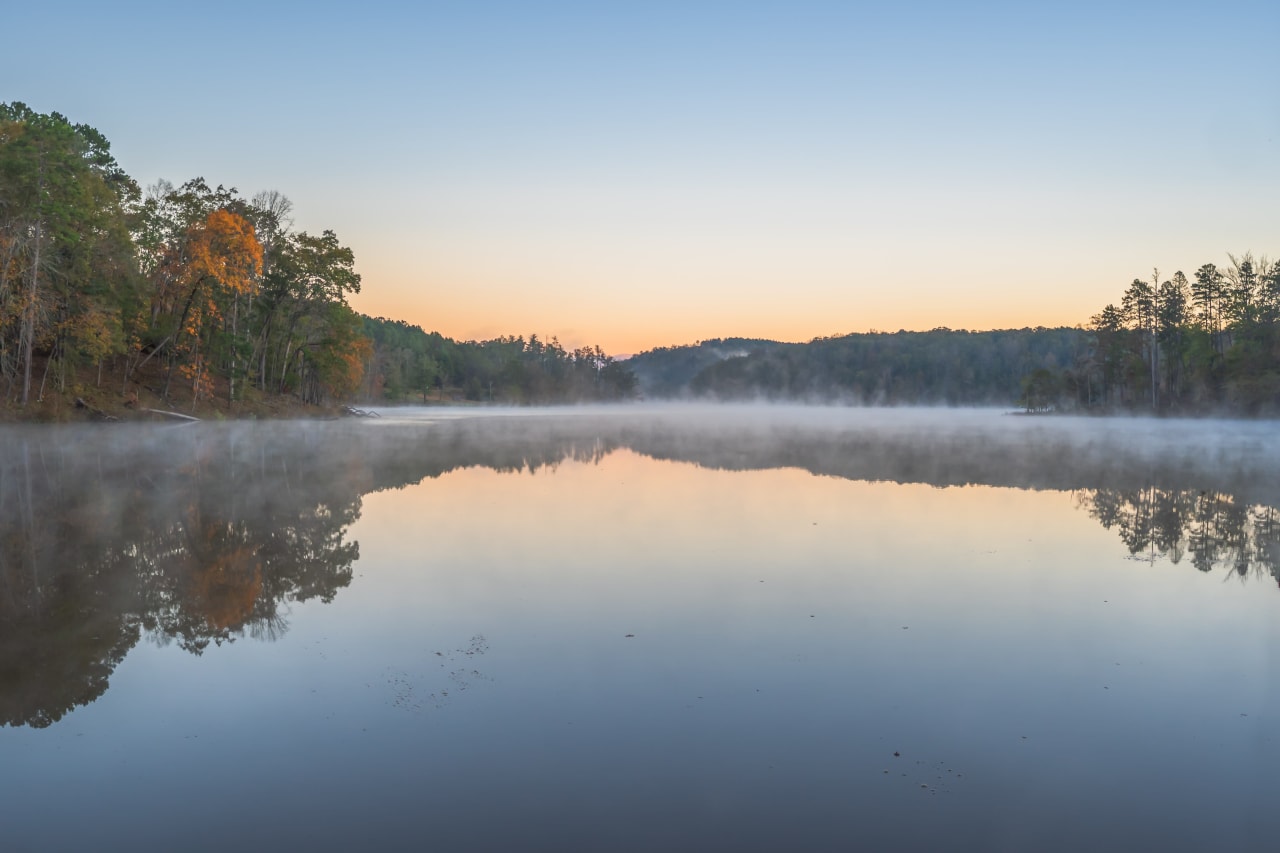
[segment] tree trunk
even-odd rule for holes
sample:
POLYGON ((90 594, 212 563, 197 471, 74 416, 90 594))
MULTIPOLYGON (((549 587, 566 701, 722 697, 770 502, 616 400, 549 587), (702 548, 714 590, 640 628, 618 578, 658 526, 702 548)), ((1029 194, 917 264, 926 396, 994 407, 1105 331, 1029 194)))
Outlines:
POLYGON ((292 334, 286 336, 284 355, 280 360, 280 374, 277 389, 277 393, 284 393, 286 376, 291 355, 292 334))
POLYGON ((31 386, 35 323, 38 287, 38 274, 42 236, 42 227, 39 218, 40 212, 38 206, 35 227, 35 239, 32 265, 27 296, 27 303, 24 307, 22 326, 24 367, 23 372, 23 386, 21 403, 24 407, 29 401, 31 386))
POLYGON ((228 372, 228 383, 229 387, 228 398, 229 407, 234 401, 235 374, 237 366, 237 327, 239 296, 238 293, 233 299, 231 330, 231 349, 230 368, 228 372))

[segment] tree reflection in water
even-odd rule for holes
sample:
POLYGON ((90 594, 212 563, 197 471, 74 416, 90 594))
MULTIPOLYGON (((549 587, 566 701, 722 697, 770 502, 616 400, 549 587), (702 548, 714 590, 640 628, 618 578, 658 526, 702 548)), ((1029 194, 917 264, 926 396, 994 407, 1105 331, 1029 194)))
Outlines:
POLYGON ((273 640, 286 630, 281 603, 317 598, 328 601, 351 580, 358 544, 346 540, 345 530, 358 516, 361 490, 338 468, 300 464, 299 447, 279 446, 238 447, 238 431, 160 431, 147 428, 130 435, 112 434, 113 445, 85 450, 85 442, 104 437, 71 430, 13 431, 0 463, 0 722, 44 727, 102 694, 115 667, 143 636, 163 645, 172 642, 195 654, 243 635, 273 640), (255 450, 262 464, 245 464, 255 450))
POLYGON ((289 602, 330 601, 351 579, 360 548, 346 533, 360 515, 362 494, 418 482, 460 467, 481 466, 501 472, 534 472, 570 460, 595 464, 617 448, 714 469, 743 470, 789 467, 844 479, 951 485, 982 485, 1067 492, 1107 529, 1117 530, 1130 553, 1190 562, 1204 572, 1221 566, 1240 576, 1280 576, 1280 465, 1246 424, 1237 435, 1201 424, 1123 424, 999 418, 989 415, 780 411, 725 407, 713 410, 621 411, 301 424, 102 428, 5 428, 0 446, 0 724, 45 727, 102 694, 114 669, 143 637, 197 654, 240 637, 275 640, 289 628, 282 611, 289 602))
POLYGON ((1280 512, 1273 506, 1243 503, 1230 494, 1214 491, 1148 487, 1134 490, 1084 490, 1076 493, 1076 504, 1108 530, 1115 530, 1131 554, 1149 559, 1165 558, 1175 565, 1188 558, 1193 566, 1203 572, 1223 569, 1240 577, 1252 576, 1275 579, 1280 584, 1280 512))
POLYGON ((498 438, 464 425, 372 430, 365 423, 158 427, 133 425, 126 429, 8 428, 0 452, 0 724, 45 727, 103 694, 114 669, 143 637, 162 645, 174 643, 193 654, 242 637, 274 641, 288 630, 282 604, 315 600, 328 602, 351 581, 359 544, 347 538, 347 528, 359 518, 363 493, 399 487, 461 467, 480 464, 501 472, 533 471, 568 460, 598 462, 611 448, 592 435, 518 431, 498 438))

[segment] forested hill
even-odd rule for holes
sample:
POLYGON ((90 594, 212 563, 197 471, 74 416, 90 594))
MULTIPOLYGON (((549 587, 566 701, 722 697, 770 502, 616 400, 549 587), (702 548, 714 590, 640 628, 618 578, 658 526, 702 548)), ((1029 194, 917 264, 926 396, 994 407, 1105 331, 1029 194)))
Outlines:
POLYGON ((651 398, 679 398, 792 400, 883 405, 918 404, 945 405, 1013 405, 1022 397, 1024 378, 1038 370, 1059 371, 1075 363, 1090 346, 1086 332, 1072 328, 1042 328, 975 332, 942 328, 924 332, 858 333, 797 343, 733 339, 705 341, 693 346, 662 348, 638 354, 627 362, 639 381, 641 393, 651 398))
POLYGON ((1190 277, 1178 270, 1166 278, 1153 269, 1150 280, 1133 279, 1117 303, 1108 304, 1082 328, 1043 328, 979 332, 938 329, 927 332, 853 334, 796 344, 736 339, 706 341, 694 346, 655 349, 628 360, 645 396, 735 400, 754 399, 875 404, 1019 404, 1031 410, 1280 416, 1280 262, 1246 252, 1227 256, 1229 265, 1202 264, 1190 277))
POLYGON ((641 392, 651 398, 678 398, 689 394, 688 386, 692 379, 705 369, 727 359, 744 356, 750 353, 768 351, 793 345, 762 339, 728 338, 706 340, 695 344, 656 348, 632 357, 625 362, 636 378, 641 392))

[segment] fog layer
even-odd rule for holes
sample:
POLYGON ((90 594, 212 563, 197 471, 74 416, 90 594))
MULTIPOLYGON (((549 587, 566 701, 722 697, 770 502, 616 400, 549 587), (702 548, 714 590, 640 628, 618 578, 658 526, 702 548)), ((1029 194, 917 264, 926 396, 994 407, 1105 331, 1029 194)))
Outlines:
POLYGON ((346 530, 360 515, 363 494, 406 486, 466 466, 505 472, 536 472, 570 459, 591 462, 624 448, 649 457, 726 470, 796 468, 826 477, 946 486, 978 485, 1071 491, 1082 509, 1119 534, 1129 549, 1184 557, 1203 571, 1222 565, 1239 573, 1274 573, 1280 551, 1280 461, 1269 422, 1030 418, 990 411, 797 408, 751 406, 622 407, 567 410, 391 410, 378 419, 320 423, 141 425, 5 428, 0 446, 0 723, 46 725, 101 694, 114 667, 143 636, 196 653, 246 634, 269 638, 287 632, 286 603, 330 598, 350 583, 359 551, 346 530))

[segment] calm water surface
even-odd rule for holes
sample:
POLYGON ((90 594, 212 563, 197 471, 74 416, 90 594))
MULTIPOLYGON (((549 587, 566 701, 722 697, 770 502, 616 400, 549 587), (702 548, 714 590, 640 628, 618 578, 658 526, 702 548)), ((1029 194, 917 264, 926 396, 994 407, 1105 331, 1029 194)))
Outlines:
POLYGON ((377 422, 9 429, 0 434, 0 814, 5 850, 435 847, 444 850, 800 850, 903 849, 1046 850, 1275 850, 1280 822, 1273 795, 1280 766, 1280 472, 1275 424, 1018 418, 986 412, 633 408, 567 412, 398 412, 377 422))

